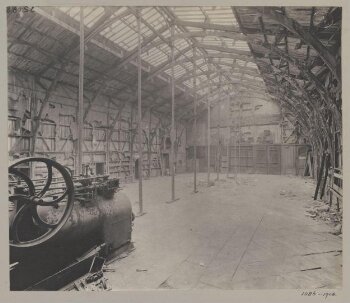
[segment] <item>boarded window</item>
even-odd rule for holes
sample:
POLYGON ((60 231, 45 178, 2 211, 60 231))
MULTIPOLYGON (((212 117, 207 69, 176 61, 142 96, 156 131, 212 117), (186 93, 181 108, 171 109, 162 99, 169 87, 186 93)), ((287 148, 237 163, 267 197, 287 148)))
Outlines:
POLYGON ((106 137, 105 139, 105 130, 103 129, 95 129, 94 134, 95 132, 95 140, 98 141, 105 141, 106 137))
POLYGON ((89 127, 84 127, 84 140, 92 141, 93 137, 93 129, 89 127))

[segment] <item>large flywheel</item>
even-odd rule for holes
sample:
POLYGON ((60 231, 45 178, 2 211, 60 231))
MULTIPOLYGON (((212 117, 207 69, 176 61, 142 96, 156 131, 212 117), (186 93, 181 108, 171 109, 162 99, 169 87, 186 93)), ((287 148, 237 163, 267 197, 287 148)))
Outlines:
POLYGON ((66 223, 72 212, 74 201, 74 187, 71 175, 65 167, 53 160, 40 157, 30 157, 21 159, 10 165, 8 170, 9 176, 10 225, 9 227, 10 245, 16 247, 31 247, 47 241, 59 232, 66 223), (40 169, 41 174, 40 178, 32 179, 22 171, 23 166, 40 169), (46 217, 41 214, 49 214, 55 214, 46 217))

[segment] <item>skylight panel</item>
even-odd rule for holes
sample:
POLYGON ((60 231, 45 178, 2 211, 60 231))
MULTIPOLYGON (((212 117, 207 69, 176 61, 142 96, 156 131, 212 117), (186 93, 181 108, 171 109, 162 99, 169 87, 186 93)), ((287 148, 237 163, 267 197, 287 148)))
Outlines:
POLYGON ((201 82, 207 81, 207 76, 203 75, 202 75, 196 78, 200 79, 198 80, 201 82))
MULTIPOLYGON (((83 11, 84 13, 84 25, 88 27, 90 27, 102 16, 104 12, 104 8, 102 7, 84 7, 83 11)), ((59 9, 66 14, 71 17, 78 21, 80 21, 80 7, 60 7, 59 9)))
POLYGON ((165 38, 170 38, 171 34, 171 33, 170 29, 168 29, 162 33, 162 36, 165 38))
POLYGON ((165 22, 163 17, 159 13, 156 9, 152 8, 151 8, 143 14, 143 18, 156 30, 160 29, 161 27, 165 25, 165 22))
POLYGON ((95 24, 98 19, 102 16, 104 12, 104 8, 102 7, 96 7, 98 8, 91 9, 90 13, 86 13, 86 14, 84 17, 84 24, 88 27, 94 26, 92 25, 95 24))
POLYGON ((189 45, 187 41, 183 39, 177 39, 179 40, 175 40, 174 45, 177 48, 181 50, 187 48, 189 45))
POLYGON ((179 68, 174 70, 174 74, 175 78, 176 79, 180 77, 186 73, 187 71, 181 67, 179 68))
MULTIPOLYGON (((68 15, 73 18, 79 21, 80 7, 73 7, 68 11, 68 15)), ((84 14, 86 10, 87 9, 84 9, 84 14)))
POLYGON ((186 80, 188 81, 183 82, 184 85, 190 88, 193 88, 193 85, 191 84, 193 84, 191 80, 186 80))
POLYGON ((193 67, 192 63, 188 61, 184 63, 183 62, 183 66, 184 66, 189 69, 192 69, 193 67))
POLYGON ((129 31, 128 27, 123 23, 121 21, 117 21, 115 27, 113 27, 110 31, 105 34, 105 37, 110 39, 113 41, 118 37, 122 37, 123 35, 127 35, 129 31))
POLYGON ((175 7, 173 10, 173 11, 179 19, 183 20, 184 21, 188 21, 203 22, 205 19, 205 17, 199 7, 175 7))
POLYGON ((164 53, 158 52, 158 53, 153 55, 153 56, 146 59, 145 60, 145 61, 154 66, 157 66, 164 62, 168 60, 168 58, 164 53))
POLYGON ((235 43, 234 48, 240 49, 243 50, 248 50, 248 51, 250 50, 248 45, 247 42, 239 40, 236 40, 235 43))
POLYGON ((211 23, 226 25, 237 25, 237 22, 232 11, 231 7, 221 7, 216 6, 212 7, 203 7, 203 9, 208 16, 210 20, 211 23))
POLYGON ((248 62, 247 65, 247 67, 254 68, 258 69, 257 68, 257 65, 256 64, 252 62, 248 62))
POLYGON ((122 29, 120 28, 124 28, 124 24, 119 20, 117 20, 111 25, 105 28, 100 34, 106 37, 110 37, 115 34, 119 32, 122 29))
POLYGON ((246 63, 246 61, 243 61, 239 59, 237 59, 236 62, 237 65, 244 67, 246 63))

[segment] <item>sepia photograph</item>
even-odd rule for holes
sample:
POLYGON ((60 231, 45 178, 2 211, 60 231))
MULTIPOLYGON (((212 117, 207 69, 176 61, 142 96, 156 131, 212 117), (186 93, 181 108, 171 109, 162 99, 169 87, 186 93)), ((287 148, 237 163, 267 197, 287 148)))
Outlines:
POLYGON ((6 6, 6 33, 7 93, 8 187, 9 291, 40 291, 199 290, 233 291, 242 290, 301 290, 299 296, 331 299, 343 288, 343 136, 342 103, 342 7, 336 6, 292 6, 191 6, 101 6, 96 0, 96 6, 6 6))

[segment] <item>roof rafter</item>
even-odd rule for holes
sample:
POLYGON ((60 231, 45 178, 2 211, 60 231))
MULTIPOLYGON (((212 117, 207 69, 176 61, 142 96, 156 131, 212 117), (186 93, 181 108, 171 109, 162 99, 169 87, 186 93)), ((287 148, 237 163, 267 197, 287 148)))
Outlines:
POLYGON ((331 53, 319 40, 312 32, 307 31, 296 21, 290 18, 285 15, 278 13, 275 9, 271 8, 263 8, 263 14, 274 20, 285 27, 290 31, 302 38, 305 43, 313 47, 318 53, 325 63, 329 68, 337 79, 339 82, 341 78, 340 73, 340 68, 339 64, 336 59, 331 53))

